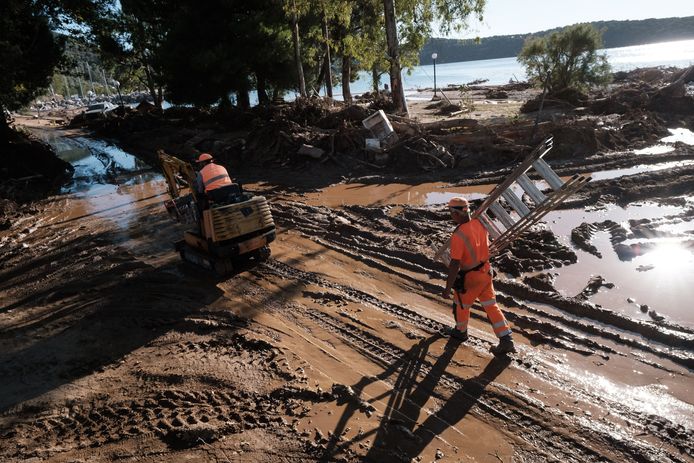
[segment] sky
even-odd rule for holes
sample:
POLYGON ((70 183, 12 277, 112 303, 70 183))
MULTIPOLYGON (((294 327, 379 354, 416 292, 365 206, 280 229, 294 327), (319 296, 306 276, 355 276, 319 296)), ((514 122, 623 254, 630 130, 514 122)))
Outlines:
POLYGON ((490 37, 488 36, 531 33, 582 22, 617 20, 639 20, 643 19, 694 16, 694 0, 529 0, 487 0, 483 22, 470 21, 470 30, 448 36, 459 38, 490 37))

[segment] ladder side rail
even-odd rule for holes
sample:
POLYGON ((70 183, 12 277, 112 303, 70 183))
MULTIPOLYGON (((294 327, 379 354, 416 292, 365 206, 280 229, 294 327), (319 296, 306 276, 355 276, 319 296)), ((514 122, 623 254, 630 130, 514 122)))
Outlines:
POLYGON ((479 216, 478 218, 485 228, 486 228, 491 240, 495 240, 504 234, 488 215, 485 213, 479 216))

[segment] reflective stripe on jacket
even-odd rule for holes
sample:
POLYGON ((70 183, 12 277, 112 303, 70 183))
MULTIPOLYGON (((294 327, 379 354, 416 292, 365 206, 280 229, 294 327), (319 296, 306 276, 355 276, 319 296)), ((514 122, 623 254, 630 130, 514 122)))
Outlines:
POLYGON ((464 271, 472 269, 489 260, 488 235, 487 231, 478 219, 474 219, 466 223, 459 225, 455 230, 451 238, 451 259, 460 260, 460 270, 464 271))
POLYGON ((221 165, 210 163, 201 169, 200 172, 203 187, 205 192, 208 192, 215 189, 232 184, 232 181, 228 174, 227 170, 221 165))

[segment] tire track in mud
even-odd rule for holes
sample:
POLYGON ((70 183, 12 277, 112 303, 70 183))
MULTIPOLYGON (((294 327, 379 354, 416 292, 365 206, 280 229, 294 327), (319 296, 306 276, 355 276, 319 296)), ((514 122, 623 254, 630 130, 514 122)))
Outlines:
POLYGON ((353 301, 368 304, 388 313, 395 315, 399 318, 407 321, 426 332, 430 334, 441 334, 445 333, 449 330, 449 326, 440 322, 424 316, 414 311, 398 305, 386 302, 352 287, 331 282, 314 273, 301 270, 276 260, 277 259, 270 259, 254 272, 265 272, 269 271, 277 276, 298 280, 328 289, 336 290, 352 299, 353 301))
POLYGON ((90 400, 69 400, 55 408, 42 410, 41 406, 21 405, 0 415, 0 438, 15 445, 0 449, 0 460, 15 458, 44 457, 77 449, 96 447, 130 438, 155 437, 168 444, 173 450, 200 446, 199 438, 209 443, 229 435, 256 428, 267 428, 269 432, 287 436, 304 444, 305 449, 311 448, 294 426, 287 423, 283 416, 302 417, 311 409, 305 403, 334 400, 329 394, 324 396, 297 386, 306 379, 291 372, 279 349, 262 339, 252 339, 236 333, 216 339, 180 340, 171 344, 164 339, 154 341, 147 346, 161 352, 162 347, 169 350, 164 355, 173 361, 140 366, 138 361, 130 372, 143 391, 124 392, 126 396, 131 395, 133 399, 108 400, 108 394, 100 394, 90 400), (269 386, 265 392, 233 386, 249 380, 247 373, 252 369, 259 371, 251 380, 269 386), (226 374, 209 375, 200 365, 205 365, 212 371, 220 368, 218 358, 226 359, 226 374), (172 372, 157 373, 157 367, 164 368, 171 364, 179 366, 172 372))
MULTIPOLYGON (((353 301, 367 304, 391 314, 431 334, 442 334, 447 332, 447 326, 403 307, 382 301, 375 297, 356 289, 331 282, 313 273, 297 269, 271 258, 263 265, 279 277, 295 279, 343 294, 353 301)), ((318 311, 306 309, 307 316, 320 322, 331 330, 345 337, 361 351, 373 357, 374 349, 383 355, 377 360, 387 365, 406 355, 404 351, 357 327, 318 311), (326 322, 328 316, 330 321, 326 322)), ((692 446, 687 443, 692 433, 662 418, 653 425, 655 418, 646 417, 635 411, 614 403, 607 403, 605 399, 595 397, 586 391, 574 390, 589 402, 606 404, 610 410, 619 411, 627 421, 635 426, 644 422, 652 434, 672 443, 680 451, 692 455, 692 446)), ((626 445, 624 439, 613 434, 612 430, 607 429, 596 436, 611 447, 621 448, 636 461, 660 461, 663 456, 659 450, 642 443, 631 442, 626 445)), ((544 427, 536 419, 522 412, 523 407, 535 408, 540 416, 547 415, 528 400, 506 389, 507 395, 499 395, 498 401, 512 402, 515 415, 504 412, 500 414, 492 409, 484 410, 494 416, 506 420, 512 418, 514 422, 526 422, 534 429, 544 427)), ((547 373, 543 372, 543 366, 530 361, 517 359, 516 364, 542 376, 545 380, 561 389, 567 385, 550 377, 547 373)), ((459 390, 465 380, 457 377, 447 379, 450 390, 459 390)), ((581 425, 581 433, 590 432, 594 434, 598 430, 581 425)), ((485 345, 486 341, 471 338, 468 344, 485 345)), ((683 461, 670 453, 667 460, 676 462, 683 461)), ((549 437, 547 442, 553 441, 549 437)))
POLYGON ((9 457, 47 456, 51 453, 62 452, 77 448, 96 447, 129 438, 155 436, 166 442, 173 447, 191 447, 200 444, 196 441, 198 436, 210 442, 228 435, 259 427, 270 428, 287 425, 279 413, 282 406, 288 404, 270 396, 254 395, 233 390, 221 391, 192 391, 185 389, 168 389, 145 398, 74 406, 51 412, 42 417, 0 430, 4 439, 12 439, 15 443, 14 451, 8 448, 0 452, 0 456, 9 457))
MULTIPOLYGON (((644 443, 628 442, 608 432, 600 432, 594 428, 587 427, 578 422, 571 422, 567 429, 567 422, 556 423, 552 416, 531 400, 516 393, 512 390, 495 383, 490 389, 480 378, 465 379, 451 373, 443 371, 438 382, 458 398, 462 391, 465 399, 471 402, 470 412, 491 424, 510 427, 509 432, 522 434, 524 441, 538 453, 548 459, 557 459, 561 461, 603 461, 606 457, 613 460, 615 455, 607 455, 584 443, 601 443, 604 449, 612 449, 624 458, 647 462, 664 461, 663 457, 672 462, 687 461, 644 443), (482 388, 483 393, 477 397, 463 391, 474 387, 482 388), (591 439, 573 437, 590 435, 591 439), (561 428, 566 432, 556 432, 561 428), (553 453, 548 453, 546 449, 551 449, 553 453)), ((301 313, 328 331, 338 335, 364 355, 386 367, 395 364, 409 355, 406 351, 358 327, 318 310, 301 307, 301 313)), ((420 375, 427 376, 435 366, 426 359, 418 359, 420 375)), ((448 401, 451 397, 432 390, 431 394, 441 400, 448 401)))

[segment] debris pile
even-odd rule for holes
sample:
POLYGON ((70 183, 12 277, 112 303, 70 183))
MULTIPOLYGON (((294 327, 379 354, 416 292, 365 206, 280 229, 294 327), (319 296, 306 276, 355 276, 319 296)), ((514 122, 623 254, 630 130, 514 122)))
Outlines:
POLYGON ((48 145, 25 133, 12 130, 7 130, 7 137, 0 137, 0 151, 3 155, 0 159, 0 197, 14 200, 18 202, 26 202, 44 197, 55 192, 70 179, 74 170, 70 164, 56 157, 52 150, 48 145))

